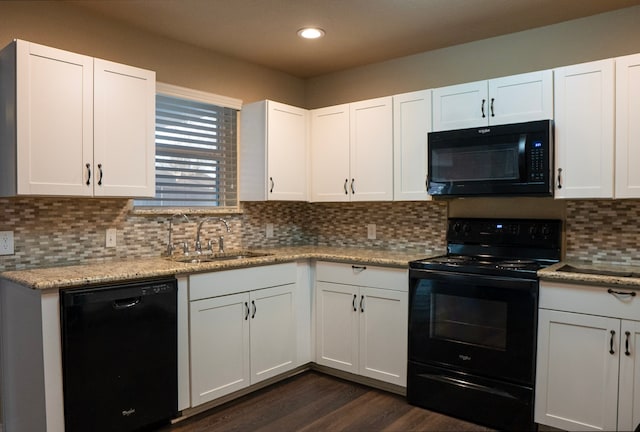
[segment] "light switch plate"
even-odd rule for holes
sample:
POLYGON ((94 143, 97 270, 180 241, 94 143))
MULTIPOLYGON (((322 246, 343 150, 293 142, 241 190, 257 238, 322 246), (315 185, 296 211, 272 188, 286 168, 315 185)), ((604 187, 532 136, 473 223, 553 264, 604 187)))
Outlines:
POLYGON ((367 238, 371 240, 377 239, 376 238, 376 224, 368 224, 367 227, 367 238))
POLYGON ((274 236, 274 224, 272 223, 267 223, 266 226, 266 238, 273 238, 274 236))
POLYGON ((108 228, 106 231, 106 239, 105 246, 108 247, 116 247, 117 243, 116 239, 117 237, 117 232, 116 228, 108 228))
POLYGON ((13 231, 0 231, 0 255, 12 255, 15 253, 14 248, 14 235, 13 231))

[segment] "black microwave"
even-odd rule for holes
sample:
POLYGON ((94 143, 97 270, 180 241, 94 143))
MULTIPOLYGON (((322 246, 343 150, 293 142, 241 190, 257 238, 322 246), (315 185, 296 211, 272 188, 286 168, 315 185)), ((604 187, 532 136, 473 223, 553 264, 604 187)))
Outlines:
POLYGON ((551 119, 522 123, 428 133, 428 193, 435 196, 553 196, 553 125, 551 119))

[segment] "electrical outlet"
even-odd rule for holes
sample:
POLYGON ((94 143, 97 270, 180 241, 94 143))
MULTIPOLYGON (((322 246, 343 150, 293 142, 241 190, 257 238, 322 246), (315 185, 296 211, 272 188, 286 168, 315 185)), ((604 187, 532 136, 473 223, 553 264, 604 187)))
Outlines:
POLYGON ((371 240, 375 240, 376 238, 376 224, 368 224, 367 227, 367 238, 371 240))
POLYGON ((14 236, 13 231, 0 231, 0 255, 14 255, 14 236))
POLYGON ((266 226, 266 238, 273 238, 274 236, 274 227, 273 223, 267 223, 266 226))
POLYGON ((117 243, 117 232, 116 228, 108 228, 106 231, 106 239, 105 246, 108 247, 116 247, 117 243))

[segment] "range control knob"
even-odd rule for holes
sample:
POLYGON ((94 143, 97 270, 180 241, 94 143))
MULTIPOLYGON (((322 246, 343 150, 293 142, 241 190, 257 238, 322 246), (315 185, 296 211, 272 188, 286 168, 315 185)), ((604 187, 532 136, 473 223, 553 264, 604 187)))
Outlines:
POLYGON ((529 231, 530 236, 533 238, 537 236, 539 232, 539 228, 535 225, 531 225, 533 226, 530 226, 529 231))
POLYGON ((458 233, 460 233, 461 229, 461 224, 459 222, 455 222, 452 226, 452 228, 453 232, 458 233))
POLYGON ((471 226, 469 224, 465 223, 462 227, 462 230, 464 234, 469 234, 471 231, 471 226))
POLYGON ((552 228, 547 225, 543 225, 541 229, 541 232, 544 237, 549 236, 552 232, 552 228))

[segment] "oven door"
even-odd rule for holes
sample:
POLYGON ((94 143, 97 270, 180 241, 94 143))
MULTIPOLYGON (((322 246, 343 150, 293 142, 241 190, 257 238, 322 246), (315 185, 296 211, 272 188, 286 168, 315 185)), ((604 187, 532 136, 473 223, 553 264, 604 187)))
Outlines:
POLYGON ((538 281, 503 277, 465 274, 456 272, 420 270, 412 269, 410 273, 409 324, 409 361, 450 368, 491 378, 498 378, 524 384, 532 384, 534 380, 535 348, 537 321, 538 281))

